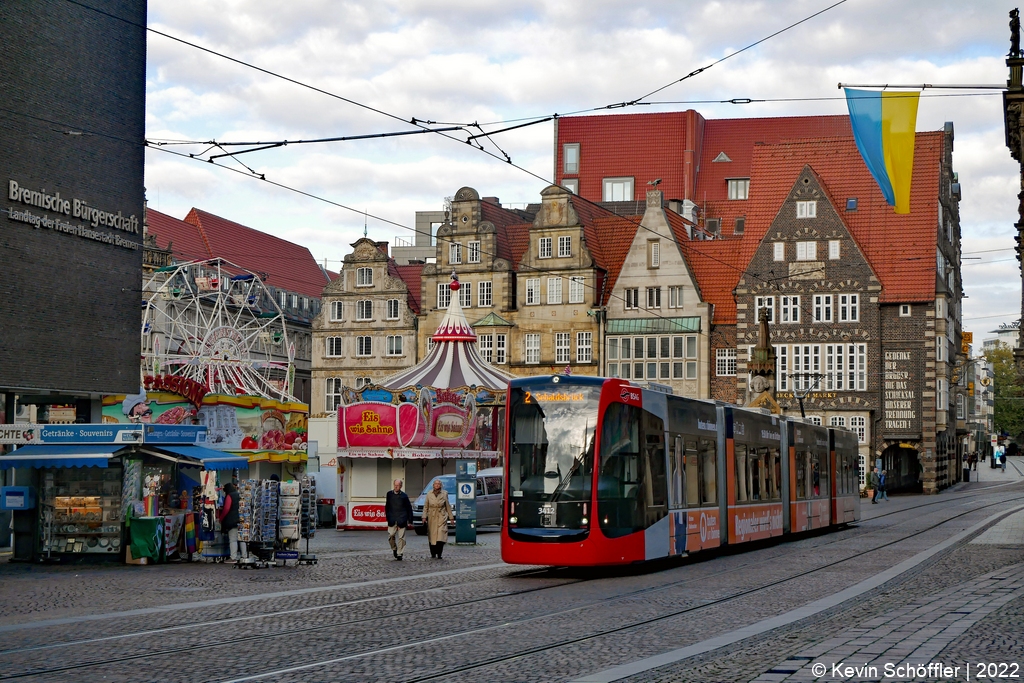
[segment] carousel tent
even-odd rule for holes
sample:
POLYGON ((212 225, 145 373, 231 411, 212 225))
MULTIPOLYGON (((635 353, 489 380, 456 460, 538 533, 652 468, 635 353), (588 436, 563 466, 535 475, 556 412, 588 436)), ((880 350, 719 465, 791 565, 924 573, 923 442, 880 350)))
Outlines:
POLYGON ((512 376, 491 365, 481 358, 476 347, 477 336, 468 323, 460 304, 458 295, 459 281, 453 273, 451 300, 445 316, 432 337, 434 347, 420 363, 386 379, 380 385, 393 391, 414 386, 441 388, 476 387, 489 389, 496 393, 504 393, 512 376))

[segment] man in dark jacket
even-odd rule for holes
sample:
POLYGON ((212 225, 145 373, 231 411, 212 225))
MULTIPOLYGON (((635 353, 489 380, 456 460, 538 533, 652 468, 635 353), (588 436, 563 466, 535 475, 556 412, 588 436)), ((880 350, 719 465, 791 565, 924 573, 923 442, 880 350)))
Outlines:
POLYGON ((396 560, 401 561, 406 543, 405 538, 406 527, 412 527, 413 519, 413 513, 411 503, 407 494, 402 491, 402 480, 396 478, 393 483, 393 490, 387 493, 385 508, 389 542, 396 560))
POLYGON ((239 497, 236 486, 231 482, 224 484, 225 497, 223 506, 218 517, 221 525, 221 531, 227 535, 230 555, 229 562, 237 562, 239 555, 239 545, 237 528, 239 520, 239 497))
POLYGON ((873 493, 871 503, 873 504, 877 504, 877 499, 881 485, 881 479, 878 467, 875 467, 871 473, 869 486, 873 489, 873 493))

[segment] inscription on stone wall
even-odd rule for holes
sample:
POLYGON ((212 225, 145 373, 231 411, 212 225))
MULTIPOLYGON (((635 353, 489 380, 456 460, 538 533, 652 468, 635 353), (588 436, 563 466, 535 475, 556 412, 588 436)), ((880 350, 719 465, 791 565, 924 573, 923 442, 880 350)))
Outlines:
POLYGON ((910 351, 884 351, 883 396, 883 424, 885 431, 903 434, 915 433, 919 431, 919 416, 920 410, 918 393, 916 389, 916 382, 918 374, 915 370, 914 353, 910 351))

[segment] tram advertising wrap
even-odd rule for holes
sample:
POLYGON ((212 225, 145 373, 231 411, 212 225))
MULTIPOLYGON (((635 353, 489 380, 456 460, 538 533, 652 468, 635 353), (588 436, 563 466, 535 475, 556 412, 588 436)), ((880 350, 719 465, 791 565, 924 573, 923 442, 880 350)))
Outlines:
POLYGON ((514 379, 509 386, 502 558, 508 563, 579 566, 625 564, 690 553, 858 520, 857 437, 845 431, 738 407, 670 395, 638 387, 624 380, 556 375, 514 379))

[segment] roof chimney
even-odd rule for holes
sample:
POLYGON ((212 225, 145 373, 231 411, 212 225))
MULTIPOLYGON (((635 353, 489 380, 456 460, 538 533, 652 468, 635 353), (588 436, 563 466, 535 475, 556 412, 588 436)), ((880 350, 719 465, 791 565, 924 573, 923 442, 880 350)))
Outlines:
POLYGON ((491 196, 489 197, 483 197, 481 201, 493 204, 499 207, 501 206, 499 198, 491 196))
POLYGON ((379 241, 375 243, 377 247, 385 256, 389 256, 389 245, 387 241, 379 241))

